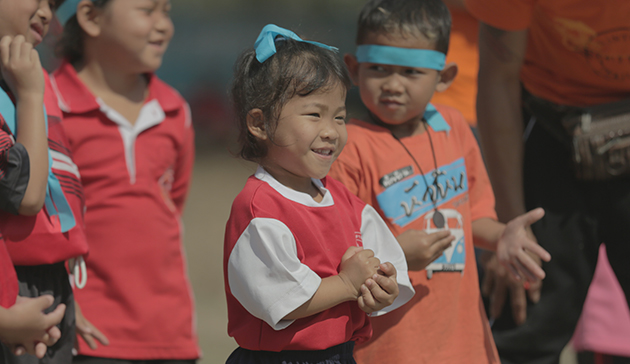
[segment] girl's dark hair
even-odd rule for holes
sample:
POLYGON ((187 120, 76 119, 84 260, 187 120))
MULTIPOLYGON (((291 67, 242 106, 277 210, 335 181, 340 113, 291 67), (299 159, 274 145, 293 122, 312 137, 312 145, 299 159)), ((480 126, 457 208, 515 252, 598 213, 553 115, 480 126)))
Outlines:
POLYGON ((419 32, 435 44, 436 50, 445 54, 448 53, 451 24, 451 17, 447 6, 440 0, 371 0, 364 6, 360 14, 358 24, 357 45, 364 44, 365 38, 369 33, 388 34, 395 32, 405 35, 413 36, 415 32, 419 32))
POLYGON ((56 0, 55 2, 52 10, 55 11, 66 1, 64 0, 56 0))
MULTIPOLYGON (((84 32, 78 23, 76 15, 73 15, 66 23, 59 41, 57 42, 55 52, 57 57, 66 59, 72 64, 82 61, 84 54, 84 32)), ((94 7, 103 9, 111 0, 93 0, 94 7)))
POLYGON ((254 49, 248 50, 241 54, 236 63, 231 91, 232 100, 235 109, 239 132, 238 140, 240 147, 239 156, 246 160, 257 162, 267 154, 267 147, 250 133, 247 126, 247 116, 252 109, 259 108, 263 113, 265 129, 272 140, 282 108, 293 96, 306 96, 312 93, 333 88, 340 84, 348 90, 351 86, 351 81, 345 66, 334 52, 312 44, 291 39, 278 38, 275 43, 278 52, 262 63, 257 60, 254 49))

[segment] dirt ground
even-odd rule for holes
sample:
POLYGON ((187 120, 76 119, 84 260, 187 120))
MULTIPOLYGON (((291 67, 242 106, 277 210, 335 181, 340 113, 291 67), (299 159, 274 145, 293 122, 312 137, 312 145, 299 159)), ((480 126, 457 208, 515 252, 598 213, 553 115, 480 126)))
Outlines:
POLYGON ((195 295, 199 339, 203 354, 200 364, 215 364, 224 363, 228 356, 237 346, 234 340, 227 335, 227 314, 223 282, 222 259, 224 230, 233 200, 243 187, 248 176, 255 172, 255 166, 233 157, 227 153, 206 153, 197 155, 191 188, 184 213, 184 224, 185 228, 184 243, 188 260, 188 268, 195 295))
MULTIPOLYGON (((189 273, 195 294, 199 340, 203 353, 203 357, 198 364, 222 364, 237 346, 234 340, 227 335, 227 314, 223 283, 222 263, 223 235, 233 199, 240 192, 248 176, 256 170, 254 165, 235 158, 227 153, 206 153, 198 153, 191 189, 184 216, 185 234, 185 247, 187 252, 189 273)), ((575 364, 575 358, 571 350, 566 349, 560 364, 575 364)))

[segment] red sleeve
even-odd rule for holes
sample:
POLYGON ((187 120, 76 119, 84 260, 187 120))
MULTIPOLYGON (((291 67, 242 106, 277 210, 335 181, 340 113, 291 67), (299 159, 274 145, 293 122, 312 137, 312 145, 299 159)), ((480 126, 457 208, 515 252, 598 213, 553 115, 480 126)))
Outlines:
POLYGON ((470 14, 480 21, 493 27, 508 31, 515 31, 528 29, 532 20, 533 13, 537 0, 465 0, 465 4, 470 14))
POLYGON ((182 214, 184 206, 191 180, 195 156, 194 130, 192 124, 191 114, 189 105, 187 103, 181 108, 185 115, 185 125, 184 136, 178 153, 172 190, 171 191, 171 198, 180 214, 182 214))

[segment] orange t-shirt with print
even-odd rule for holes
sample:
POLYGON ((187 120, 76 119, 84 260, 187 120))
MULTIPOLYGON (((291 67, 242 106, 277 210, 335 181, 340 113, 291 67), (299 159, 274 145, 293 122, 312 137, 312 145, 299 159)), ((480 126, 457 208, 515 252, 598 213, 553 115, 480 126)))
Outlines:
POLYGON ((433 93, 432 103, 449 106, 455 108, 461 112, 468 123, 472 126, 476 126, 476 107, 477 79, 479 62, 478 57, 478 21, 463 9, 459 9, 454 7, 449 7, 452 18, 452 25, 451 29, 449 50, 447 56, 447 62, 455 62, 458 67, 458 73, 454 81, 446 91, 433 93))
POLYGON ((496 219, 493 194, 477 143, 467 123, 459 112, 452 108, 435 105, 451 128, 449 132, 432 130, 397 141, 387 129, 353 119, 348 126, 348 142, 343 151, 331 168, 330 176, 342 182, 353 193, 377 210, 395 236, 409 229, 436 231, 432 218, 436 206, 446 219, 446 226, 456 238, 444 255, 422 271, 408 272, 416 294, 409 303, 386 315, 371 318, 374 333, 371 340, 355 349, 355 356, 359 364, 470 363, 474 364, 500 363, 481 299, 472 238, 472 221, 486 217, 496 219), (437 188, 433 188, 437 163, 437 188), (435 205, 430 196, 435 196, 435 205))
POLYGON ((466 0, 466 4, 471 14, 483 22, 494 27, 509 31, 528 30, 528 43, 523 67, 521 73, 521 79, 525 87, 533 94, 556 103, 577 106, 586 106, 616 101, 630 96, 630 22, 628 18, 630 11, 630 2, 622 0, 470 0, 466 0))

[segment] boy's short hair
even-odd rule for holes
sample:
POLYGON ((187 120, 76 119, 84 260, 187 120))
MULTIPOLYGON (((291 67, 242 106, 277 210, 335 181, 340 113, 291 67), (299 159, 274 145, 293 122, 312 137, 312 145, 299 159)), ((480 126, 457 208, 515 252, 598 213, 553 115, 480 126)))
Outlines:
POLYGON ((447 6, 440 0, 370 0, 363 8, 360 14, 358 24, 357 45, 364 44, 366 36, 370 33, 386 34, 391 33, 399 33, 405 36, 419 32, 435 44, 435 50, 446 54, 448 50, 451 25, 451 17, 447 6))

